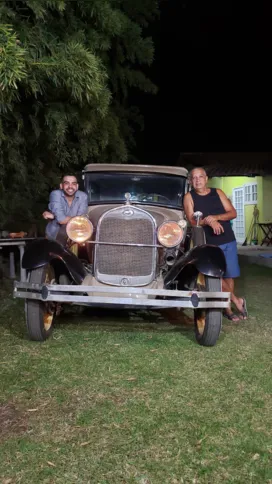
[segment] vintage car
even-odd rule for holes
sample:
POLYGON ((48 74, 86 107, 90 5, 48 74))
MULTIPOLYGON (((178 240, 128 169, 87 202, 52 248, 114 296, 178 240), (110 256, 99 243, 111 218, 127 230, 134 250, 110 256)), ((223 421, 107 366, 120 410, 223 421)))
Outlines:
MULTIPOLYGON (((188 227, 182 205, 184 195, 188 189, 187 170, 181 167, 134 165, 88 164, 83 171, 84 188, 88 196, 88 213, 72 218, 64 229, 64 233, 60 230, 57 240, 38 239, 26 248, 21 265, 28 271, 28 281, 15 281, 14 296, 26 299, 26 319, 29 338, 41 342, 49 337, 53 329, 53 322, 61 302, 92 306, 150 309, 171 308, 191 308, 194 312, 196 340, 202 345, 214 346, 220 334, 223 308, 229 306, 230 294, 221 290, 221 278, 225 270, 225 258, 220 248, 205 244, 204 232, 201 226, 188 227)), ((198 211, 196 217, 202 216, 198 211)))

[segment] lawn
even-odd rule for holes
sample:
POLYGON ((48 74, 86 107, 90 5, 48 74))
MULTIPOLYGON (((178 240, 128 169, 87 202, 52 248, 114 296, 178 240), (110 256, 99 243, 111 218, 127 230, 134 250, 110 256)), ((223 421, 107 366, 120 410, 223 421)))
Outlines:
POLYGON ((272 483, 272 420, 271 389, 272 334, 271 327, 272 295, 271 291, 272 271, 263 267, 250 265, 242 268, 242 276, 239 282, 239 292, 247 297, 250 320, 237 324, 224 320, 223 330, 217 345, 212 348, 201 347, 195 342, 192 325, 185 319, 183 324, 170 324, 158 313, 132 313, 92 311, 82 315, 75 311, 66 311, 59 321, 52 338, 43 344, 28 341, 25 330, 23 302, 12 299, 12 286, 6 281, 1 291, 0 342, 1 395, 0 408, 0 482, 4 484, 21 483, 138 483, 142 484, 213 483, 272 483))

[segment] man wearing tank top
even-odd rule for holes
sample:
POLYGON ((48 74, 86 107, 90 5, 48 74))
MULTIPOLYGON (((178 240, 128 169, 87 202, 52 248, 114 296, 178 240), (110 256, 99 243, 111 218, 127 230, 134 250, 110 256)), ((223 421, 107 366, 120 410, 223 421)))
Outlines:
POLYGON ((189 175, 189 181, 193 188, 184 196, 184 208, 186 216, 191 225, 196 225, 196 221, 193 216, 194 212, 199 211, 203 213, 203 218, 199 224, 204 228, 206 239, 206 243, 218 246, 223 250, 226 261, 226 271, 223 277, 222 284, 222 290, 231 293, 231 300, 237 308, 238 315, 232 312, 231 308, 226 309, 222 314, 231 321, 238 321, 241 319, 247 319, 248 314, 247 311, 245 298, 237 297, 234 292, 234 279, 240 276, 240 270, 238 261, 237 246, 235 235, 229 222, 237 217, 236 211, 231 202, 221 189, 207 188, 208 178, 206 172, 203 168, 194 168, 189 175))

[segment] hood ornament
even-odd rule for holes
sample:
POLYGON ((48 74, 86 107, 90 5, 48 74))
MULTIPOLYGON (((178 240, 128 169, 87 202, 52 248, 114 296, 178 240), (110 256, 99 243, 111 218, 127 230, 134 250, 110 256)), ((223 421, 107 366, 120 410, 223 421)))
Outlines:
POLYGON ((197 223, 197 225, 198 227, 201 220, 203 217, 203 213, 199 211, 195 211, 197 212, 194 212, 193 216, 197 223))
POLYGON ((126 204, 130 205, 131 196, 132 195, 128 192, 125 193, 126 204))

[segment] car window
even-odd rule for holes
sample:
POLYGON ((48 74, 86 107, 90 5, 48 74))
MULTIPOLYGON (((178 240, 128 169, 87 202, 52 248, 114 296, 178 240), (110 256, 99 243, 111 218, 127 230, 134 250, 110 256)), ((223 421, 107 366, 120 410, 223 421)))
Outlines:
POLYGON ((85 190, 88 195, 89 204, 105 202, 108 203, 118 203, 126 201, 125 194, 129 193, 132 201, 142 204, 150 204, 168 206, 181 208, 186 185, 186 177, 171 175, 130 173, 110 172, 105 173, 101 172, 97 173, 85 173, 85 190))

